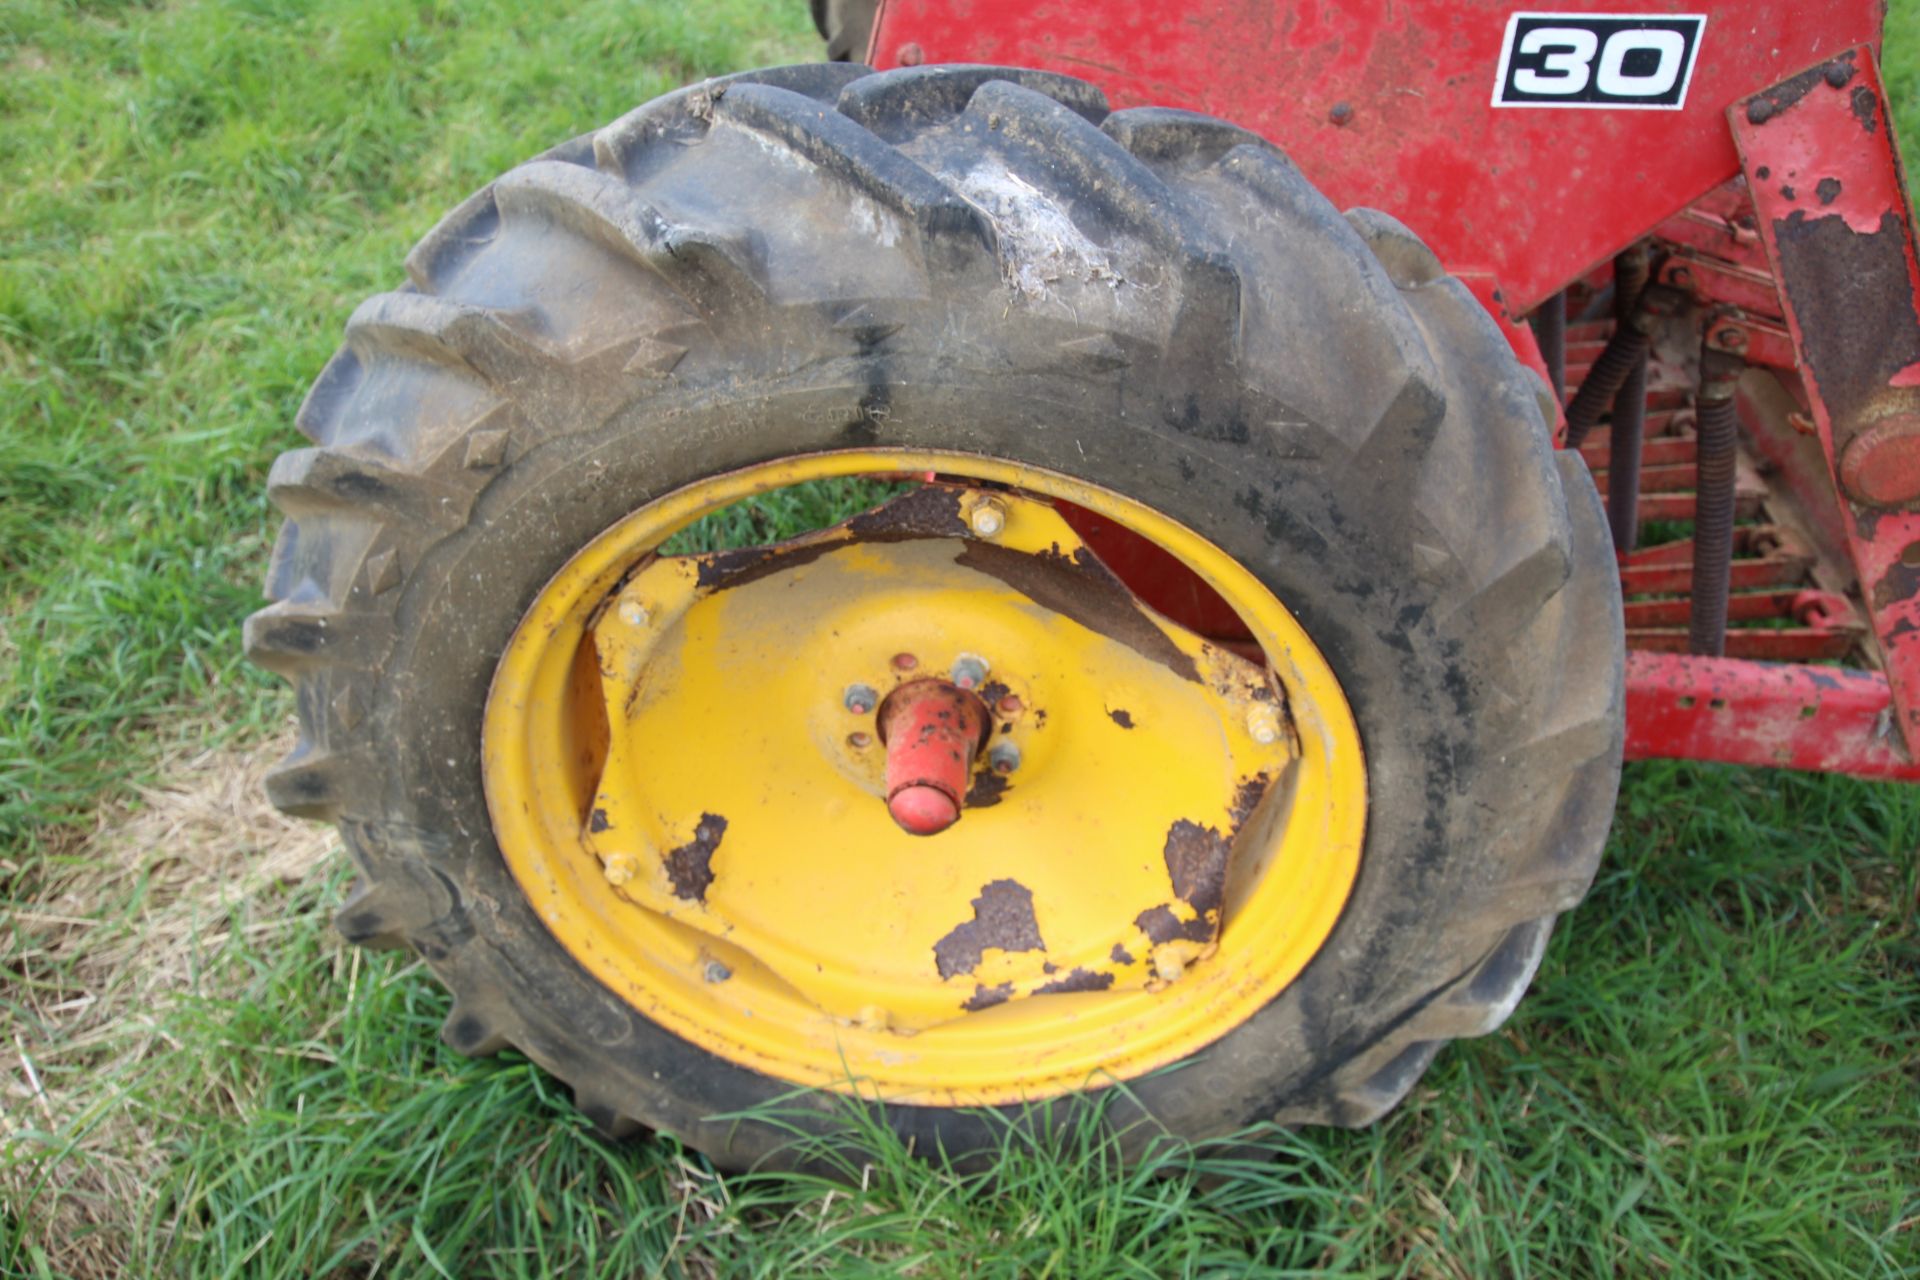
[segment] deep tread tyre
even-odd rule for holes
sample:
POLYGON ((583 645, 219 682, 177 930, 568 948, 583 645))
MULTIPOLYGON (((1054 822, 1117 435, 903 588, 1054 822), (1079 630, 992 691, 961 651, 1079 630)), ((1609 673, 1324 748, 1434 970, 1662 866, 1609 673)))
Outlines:
MULTIPOLYGON (((1172 1132, 1206 1138, 1270 1116, 1294 1123, 1367 1124, 1401 1099, 1446 1040, 1495 1029, 1529 984, 1555 917, 1578 902, 1595 872, 1617 787, 1622 729, 1622 616, 1605 518, 1579 458, 1552 452, 1536 389, 1481 308, 1406 229, 1381 213, 1336 211, 1274 147, 1227 123, 1157 108, 1108 113, 1096 89, 1061 77, 966 67, 881 73, 824 64, 731 76, 670 95, 506 175, 459 206, 408 256, 409 287, 362 305, 297 418, 310 442, 275 465, 270 491, 287 516, 268 579, 273 604, 248 623, 248 653, 295 684, 304 739, 269 785, 287 811, 337 821, 364 880, 338 916, 346 937, 369 946, 411 945, 456 994, 444 1038, 468 1054, 515 1046, 574 1087, 582 1108, 611 1133, 643 1120, 735 1166, 776 1155, 782 1135, 758 1123, 712 1120, 788 1093, 791 1086, 695 1050, 592 982, 535 918, 492 842, 480 772, 480 723, 495 662, 535 594, 578 548, 641 503, 723 469, 851 444, 961 449, 1095 480, 1186 523, 1249 567, 1293 610, 1332 663, 1358 718, 1368 760, 1369 826, 1359 878, 1334 933, 1297 981, 1179 1071, 1134 1080, 1114 1119, 1145 1110, 1172 1132)), ((888 1105, 888 1122, 926 1150, 968 1151, 995 1139, 977 1113, 888 1105)))

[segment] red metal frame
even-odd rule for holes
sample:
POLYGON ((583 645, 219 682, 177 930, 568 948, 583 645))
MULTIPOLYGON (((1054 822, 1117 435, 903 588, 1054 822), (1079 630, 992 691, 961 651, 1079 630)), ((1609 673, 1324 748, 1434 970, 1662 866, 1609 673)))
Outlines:
POLYGON ((1892 731, 1888 684, 1876 673, 1830 667, 1764 663, 1727 659, 1637 652, 1628 654, 1627 757, 1705 759, 1739 764, 1850 773, 1862 777, 1920 781, 1920 767, 1907 754, 1892 731))
POLYGON ((1906 464, 1920 433, 1920 288, 1906 188, 1873 49, 1861 45, 1728 109, 1728 115, 1759 218, 1760 233, 1781 288, 1779 296, 1799 364, 1810 374, 1804 384, 1819 439, 1841 503, 1845 535, 1885 669, 1896 732, 1910 748, 1920 743, 1920 514, 1861 503, 1844 465, 1848 451, 1874 448, 1872 432, 1893 429, 1895 441, 1881 466, 1906 464))
MULTIPOLYGON (((1381 208, 1410 225, 1488 308, 1524 363, 1545 370, 1525 316, 1546 298, 1603 270, 1615 253, 1652 234, 1675 248, 1659 278, 1690 293, 1708 316, 1707 340, 1799 385, 1842 511, 1812 515, 1819 528, 1839 526, 1862 589, 1865 623, 1847 600, 1796 581, 1813 556, 1781 535, 1735 565, 1736 611, 1770 609, 1801 625, 1746 633, 1734 649, 1800 659, 1838 656, 1870 629, 1878 671, 1644 652, 1673 644, 1674 602, 1632 601, 1636 652, 1629 654, 1627 755, 1690 758, 1920 780, 1906 744, 1920 745, 1920 503, 1879 507, 1861 497, 1920 496, 1920 286, 1910 212, 1875 57, 1883 14, 1882 0, 1633 0, 1527 5, 1510 0, 1432 0, 1383 6, 1370 0, 1158 0, 1148 4, 1061 0, 883 0, 868 58, 877 68, 950 62, 1018 64, 1093 80, 1117 107, 1167 104, 1225 117, 1276 141, 1337 205, 1381 208), (1569 14, 1706 14, 1685 106, 1677 110, 1495 108, 1490 102, 1508 19, 1516 10, 1569 14)), ((1654 434, 1654 424, 1681 409, 1684 397, 1660 392, 1651 399, 1640 508, 1643 519, 1690 519, 1691 437, 1654 434)), ((1648 548, 1622 560, 1627 591, 1675 590, 1692 557, 1685 543, 1648 548)), ((1115 567, 1150 597, 1192 594, 1155 561, 1115 567)), ((1569 381, 1600 349, 1592 337, 1567 351, 1569 381)), ((1582 446, 1591 465, 1605 465, 1604 441, 1582 446)), ((1790 476, 1795 494, 1823 486, 1790 476)))
POLYGON ((1839 50, 1880 40, 1882 0, 1553 0, 1417 0, 1393 5, 1371 0, 1195 0, 1107 3, 1092 0, 883 0, 869 55, 876 68, 949 61, 1023 65, 1075 75, 1100 85, 1115 106, 1179 106, 1226 118, 1276 141, 1336 205, 1385 209, 1417 232, 1457 276, 1485 275, 1499 292, 1503 314, 1516 318, 1741 172, 1723 109, 1839 50), (1708 16, 1685 106, 1678 111, 1497 109, 1490 103, 1508 18, 1518 10, 1560 13, 1694 13, 1708 16))

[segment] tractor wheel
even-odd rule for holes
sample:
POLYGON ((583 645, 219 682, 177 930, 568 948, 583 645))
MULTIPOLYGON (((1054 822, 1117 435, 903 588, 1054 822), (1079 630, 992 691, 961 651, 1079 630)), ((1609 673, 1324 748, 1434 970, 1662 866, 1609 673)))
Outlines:
POLYGON ((1092 1104, 1199 1139, 1258 1120, 1365 1125, 1401 1099, 1444 1041, 1499 1026, 1530 981, 1555 917, 1579 901, 1597 865, 1617 785, 1622 728, 1622 621, 1604 514, 1579 457, 1552 452, 1538 389, 1468 292, 1391 217, 1335 210, 1271 144, 1221 121, 1159 108, 1111 112, 1091 85, 1030 70, 819 65, 735 75, 672 94, 506 174, 451 212, 408 256, 409 284, 360 306, 297 418, 312 445, 278 459, 270 493, 286 517, 248 651, 295 683, 304 740, 269 782, 283 810, 336 821, 364 879, 337 919, 349 940, 414 948, 454 993, 444 1038, 469 1054, 515 1047, 572 1085, 580 1107, 608 1131, 651 1124, 733 1166, 780 1156, 781 1129, 737 1114, 781 1098, 825 1118, 857 1091, 922 1151, 966 1152, 997 1141, 991 1110, 1052 1098, 1051 1124, 1073 1125, 1092 1104), (758 494, 794 505, 859 477, 886 482, 873 509, 782 544, 701 552, 693 522, 758 494))

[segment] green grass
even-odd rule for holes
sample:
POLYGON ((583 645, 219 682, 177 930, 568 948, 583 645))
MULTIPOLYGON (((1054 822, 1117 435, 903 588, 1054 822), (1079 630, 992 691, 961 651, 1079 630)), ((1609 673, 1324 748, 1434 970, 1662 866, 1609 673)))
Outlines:
POLYGON ((257 601, 265 553, 277 524, 264 505, 265 472, 276 451, 293 443, 291 416, 357 300, 398 282, 404 251, 452 205, 506 167, 698 75, 813 55, 804 9, 789 0, 583 5, 566 17, 510 4, 240 3, 65 6, 6 0, 0 7, 0 140, 8 177, 0 196, 0 432, 0 566, 7 638, 0 670, 0 848, 30 841, 142 767, 126 744, 184 708, 256 725, 282 711, 268 679, 240 664, 237 623, 257 601))
MULTIPOLYGON (((584 3, 553 12, 508 5, 254 0, 165 5, 0 2, 0 773, 0 871, 10 899, 0 950, 0 1274, 160 1276, 797 1275, 1051 1276, 1284 1274, 1321 1269, 1354 1275, 1920 1275, 1920 789, 1662 763, 1633 766, 1594 896, 1557 932, 1533 993, 1503 1033, 1447 1051, 1404 1108, 1370 1132, 1254 1133, 1227 1151, 1163 1145, 1145 1168, 1120 1171, 1099 1134, 1041 1153, 1011 1133, 989 1179, 916 1161, 849 1115, 847 1186, 792 1177, 723 1178, 666 1139, 608 1145, 586 1132, 562 1090, 517 1055, 469 1062, 438 1045, 447 999, 417 962, 343 950, 325 924, 344 887, 339 861, 261 872, 285 835, 127 819, 129 787, 158 773, 206 780, 232 759, 191 757, 196 739, 256 747, 288 714, 282 690, 238 662, 238 622, 254 605, 274 524, 261 493, 300 396, 359 298, 395 283, 406 247, 467 192, 513 162, 697 75, 816 55, 799 0, 584 3), (126 820, 136 835, 105 845, 88 832, 126 820)), ((1888 71, 1909 137, 1920 137, 1920 6, 1903 2, 1890 19, 1888 71)), ((695 537, 760 536, 763 522, 817 517, 795 511, 727 512, 695 537)))
MULTIPOLYGON (((1669 765, 1638 765, 1595 894, 1556 935, 1534 992, 1502 1034, 1449 1050, 1403 1109, 1370 1132, 1254 1133, 1242 1149, 1206 1152, 1166 1144, 1144 1168, 1122 1172, 1097 1133, 1045 1154, 1011 1134, 987 1177, 913 1163, 895 1142, 853 1124, 867 1150, 840 1154, 859 1189, 796 1177, 720 1178, 665 1140, 608 1145, 587 1133, 563 1092, 518 1055, 470 1062, 437 1043, 446 1000, 416 962, 342 953, 316 920, 341 887, 337 876, 231 908, 228 932, 289 917, 309 923, 222 953, 216 974, 164 1015, 160 1028, 177 1048, 115 1078, 109 1103, 160 1129, 162 1160, 127 1242, 131 1274, 303 1276, 371 1266, 396 1275, 860 1274, 1085 1276, 1281 1273, 1323 1266, 1345 1275, 1910 1275, 1916 1263, 1920 940, 1910 908, 1920 890, 1920 809, 1905 792, 1850 782, 1669 765)), ((24 1203, 23 1236, 56 1199, 54 1181, 24 1203)), ((76 1174, 49 1161, 50 1181, 76 1174)))

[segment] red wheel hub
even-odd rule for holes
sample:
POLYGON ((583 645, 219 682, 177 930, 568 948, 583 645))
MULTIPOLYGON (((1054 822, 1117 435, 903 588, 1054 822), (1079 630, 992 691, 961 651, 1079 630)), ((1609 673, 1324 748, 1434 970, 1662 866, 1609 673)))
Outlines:
POLYGON ((982 743, 988 718, 979 697, 943 679, 924 679, 905 684, 894 691, 880 708, 878 722, 881 739, 887 746, 885 784, 889 813, 901 828, 915 835, 936 835, 958 821, 973 762, 982 743))

